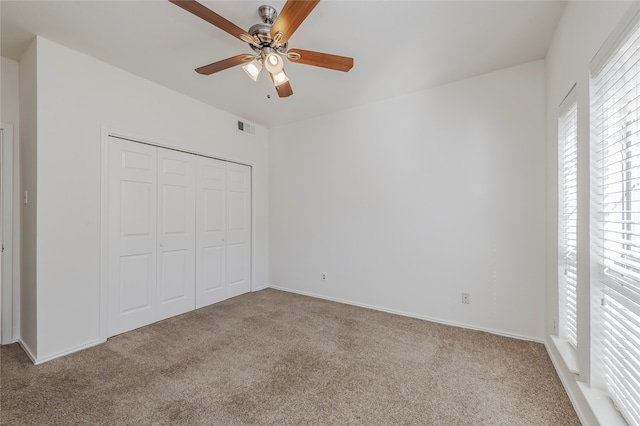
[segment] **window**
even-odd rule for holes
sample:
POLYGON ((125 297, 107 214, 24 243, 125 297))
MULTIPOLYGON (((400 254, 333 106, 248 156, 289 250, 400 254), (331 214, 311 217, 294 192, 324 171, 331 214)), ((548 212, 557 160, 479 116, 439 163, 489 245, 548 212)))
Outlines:
POLYGON ((559 337, 567 339, 573 347, 577 348, 577 264, 576 260, 577 210, 577 105, 574 87, 560 106, 558 124, 559 174, 559 236, 560 240, 559 289, 559 337))
POLYGON ((592 304, 592 321, 594 346, 594 371, 630 424, 640 424, 640 98, 640 33, 637 14, 623 32, 601 50, 592 65, 592 158, 595 162, 592 171, 592 193, 595 197, 592 212, 593 238, 593 252, 598 272, 593 276, 592 283, 597 302, 592 304))

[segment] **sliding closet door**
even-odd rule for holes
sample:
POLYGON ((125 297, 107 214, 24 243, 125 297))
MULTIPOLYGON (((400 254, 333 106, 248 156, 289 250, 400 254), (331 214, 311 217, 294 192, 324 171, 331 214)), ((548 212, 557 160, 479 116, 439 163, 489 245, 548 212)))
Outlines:
POLYGON ((227 247, 226 252, 227 256, 226 269, 226 297, 230 298, 250 291, 251 285, 251 167, 232 163, 227 163, 227 247))
POLYGON ((196 217, 196 227, 197 231, 196 244, 197 267, 196 278, 196 308, 203 307, 226 299, 225 288, 225 264, 226 260, 225 251, 226 203, 226 162, 204 157, 198 157, 196 217))
POLYGON ((195 195, 196 173, 196 156, 172 150, 158 148, 158 226, 157 289, 158 303, 157 320, 168 318, 195 309, 195 195))
POLYGON ((156 242, 157 148, 109 137, 108 154, 109 158, 108 183, 108 278, 108 335, 111 336, 149 324, 156 320, 156 242))

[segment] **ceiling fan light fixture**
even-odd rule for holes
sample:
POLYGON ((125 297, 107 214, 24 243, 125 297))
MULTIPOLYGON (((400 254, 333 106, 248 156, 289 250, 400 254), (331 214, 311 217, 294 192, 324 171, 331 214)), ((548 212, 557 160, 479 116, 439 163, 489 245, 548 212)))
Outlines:
POLYGON ((254 60, 247 64, 242 66, 242 67, 245 72, 253 81, 257 81, 257 78, 262 68, 262 64, 256 59, 254 59, 254 60))
POLYGON ((269 52, 264 59, 264 64, 266 68, 269 72, 273 74, 277 74, 281 72, 283 68, 283 60, 280 55, 274 52, 269 52))
POLYGON ((278 73, 274 73, 273 76, 274 86, 279 86, 289 81, 289 80, 284 70, 283 70, 278 73))

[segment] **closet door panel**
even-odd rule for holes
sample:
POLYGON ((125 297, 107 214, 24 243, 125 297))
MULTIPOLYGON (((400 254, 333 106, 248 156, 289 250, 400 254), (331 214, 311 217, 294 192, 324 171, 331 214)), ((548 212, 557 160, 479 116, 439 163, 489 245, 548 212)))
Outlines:
POLYGON ((120 256, 119 263, 119 305, 118 314, 124 315, 148 308, 152 308, 153 295, 152 284, 153 273, 152 268, 154 263, 151 254, 141 254, 139 255, 126 255, 120 256))
POLYGON ((166 149, 158 148, 158 284, 157 291, 159 304, 156 319, 160 320, 193 310, 195 306, 195 200, 196 156, 166 149))
POLYGON ((226 163, 222 161, 201 157, 198 160, 196 214, 196 259, 196 308, 206 306, 226 299, 225 282, 225 261, 226 257, 225 248, 226 208, 226 163))
POLYGON ((107 227, 108 240, 107 263, 108 291, 107 334, 111 336, 155 322, 156 296, 156 244, 157 148, 116 138, 109 138, 108 152, 107 227))
POLYGON ((251 287, 251 179, 251 170, 249 166, 231 163, 227 165, 227 242, 226 248, 227 260, 226 264, 227 270, 226 280, 227 298, 236 296, 250 291, 251 287))

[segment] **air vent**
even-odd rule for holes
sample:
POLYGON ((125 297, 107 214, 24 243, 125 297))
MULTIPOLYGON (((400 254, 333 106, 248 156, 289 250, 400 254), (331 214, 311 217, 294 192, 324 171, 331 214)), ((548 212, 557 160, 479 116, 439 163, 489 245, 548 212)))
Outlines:
POLYGON ((237 123, 237 131, 248 134, 255 135, 255 126, 245 122, 238 120, 237 123))

